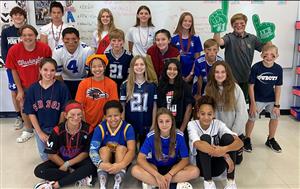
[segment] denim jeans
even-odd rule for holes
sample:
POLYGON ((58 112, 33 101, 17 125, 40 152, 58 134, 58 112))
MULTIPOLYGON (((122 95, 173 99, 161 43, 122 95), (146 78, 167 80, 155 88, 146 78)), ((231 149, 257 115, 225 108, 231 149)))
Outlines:
MULTIPOLYGON (((39 154, 42 160, 42 161, 46 161, 48 160, 48 156, 45 152, 44 154, 45 145, 46 145, 39 137, 35 130, 34 129, 35 135, 35 136, 37 144, 39 154)), ((48 135, 51 133, 53 128, 49 127, 50 128, 45 128, 41 130, 48 135)))

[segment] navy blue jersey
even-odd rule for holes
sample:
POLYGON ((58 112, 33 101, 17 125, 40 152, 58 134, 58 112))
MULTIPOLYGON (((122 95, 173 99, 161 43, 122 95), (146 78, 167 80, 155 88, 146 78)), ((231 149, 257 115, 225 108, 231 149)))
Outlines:
POLYGON ((7 55, 9 48, 20 41, 20 36, 18 30, 20 30, 13 25, 9 27, 2 30, 1 35, 1 54, 4 61, 4 63, 5 63, 7 55))
POLYGON ((156 90, 157 86, 153 83, 144 82, 144 83, 140 85, 135 83, 133 95, 130 101, 126 102, 126 98, 127 94, 126 89, 127 81, 126 81, 121 85, 120 94, 120 101, 125 104, 125 119, 128 123, 132 124, 134 128, 136 133, 143 134, 147 134, 152 124, 152 120, 153 106, 155 102, 156 104, 157 97, 156 90))
POLYGON ((24 111, 27 114, 34 114, 37 118, 41 129, 46 128, 52 128, 58 124, 61 112, 62 112, 65 105, 70 98, 69 89, 60 81, 56 80, 53 85, 46 89, 42 88, 39 82, 32 84, 29 88, 25 98, 24 111))
POLYGON ((283 72, 282 67, 278 64, 274 63, 273 67, 268 68, 264 66, 262 61, 260 61, 252 66, 249 79, 249 84, 254 84, 254 89, 255 101, 262 102, 274 102, 275 100, 275 95, 274 86, 278 86, 282 85, 283 72))
POLYGON ((175 157, 171 157, 167 154, 169 154, 169 150, 170 138, 166 138, 160 137, 161 139, 162 151, 162 155, 163 159, 156 159, 155 154, 155 135, 154 131, 151 131, 147 136, 140 150, 140 153, 142 153, 146 155, 147 161, 159 167, 160 166, 172 166, 182 159, 183 158, 187 158, 189 157, 188 150, 187 146, 185 142, 184 135, 180 130, 176 130, 176 134, 175 153, 175 157))

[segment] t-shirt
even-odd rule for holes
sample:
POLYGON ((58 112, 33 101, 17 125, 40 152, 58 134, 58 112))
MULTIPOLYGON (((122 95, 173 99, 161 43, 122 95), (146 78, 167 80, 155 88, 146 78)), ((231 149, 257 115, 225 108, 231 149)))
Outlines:
POLYGON ((274 86, 281 86, 283 81, 283 72, 282 68, 279 64, 275 63, 274 64, 273 66, 269 68, 264 66, 262 61, 260 61, 252 66, 249 79, 249 84, 254 84, 254 91, 255 101, 262 102, 274 102, 275 100, 275 95, 274 86))
POLYGON ((114 81, 107 77, 100 81, 96 81, 90 77, 81 81, 78 87, 78 89, 76 95, 75 100, 83 104, 84 113, 86 121, 91 127, 95 128, 97 124, 101 122, 103 117, 103 109, 104 105, 107 101, 114 100, 118 100, 118 96, 116 83, 114 81))
POLYGON ((182 39, 182 42, 180 42, 180 36, 178 33, 171 38, 171 44, 173 44, 179 50, 180 56, 180 61, 182 65, 182 76, 186 77, 187 76, 189 75, 191 71, 194 64, 195 57, 195 53, 199 53, 203 50, 200 38, 198 35, 192 35, 190 38, 190 47, 188 50, 188 45, 189 39, 182 39))
POLYGON ((19 76, 21 83, 22 87, 27 88, 39 79, 39 64, 41 60, 42 59, 46 57, 51 57, 52 53, 50 47, 47 45, 41 42, 36 41, 36 46, 34 50, 30 52, 25 49, 24 46, 23 42, 16 44, 12 47, 9 49, 6 61, 6 68, 16 70, 19 76))
POLYGON ((18 30, 20 30, 13 25, 9 27, 2 30, 1 35, 1 55, 3 59, 4 63, 5 63, 8 51, 13 45, 18 43, 19 41, 20 43, 20 35, 18 31, 18 30))
POLYGON ((156 159, 155 154, 155 132, 153 131, 149 132, 140 150, 140 153, 142 153, 147 156, 146 157, 147 161, 157 166, 157 167, 164 166, 172 166, 182 159, 182 158, 186 158, 189 157, 188 150, 188 149, 185 142, 184 135, 180 130, 176 130, 175 154, 175 156, 173 157, 169 156, 170 137, 166 138, 162 137, 163 136, 160 137, 161 141, 162 157, 164 159, 156 159))

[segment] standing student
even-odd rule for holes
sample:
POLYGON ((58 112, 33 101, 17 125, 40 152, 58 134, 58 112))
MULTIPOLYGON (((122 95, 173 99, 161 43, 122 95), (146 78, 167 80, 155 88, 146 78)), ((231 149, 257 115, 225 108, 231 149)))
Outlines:
POLYGON ((145 56, 148 49, 153 45, 154 41, 155 27, 152 22, 151 13, 151 12, 148 6, 143 5, 138 8, 136 16, 136 24, 132 27, 129 30, 127 34, 128 44, 129 50, 134 56, 138 55, 145 56))
POLYGON ((157 76, 158 81, 159 80, 162 74, 164 62, 164 59, 169 58, 178 58, 179 60, 179 54, 180 56, 178 49, 170 45, 171 39, 171 35, 169 31, 165 29, 160 29, 162 30, 158 30, 155 34, 155 44, 150 47, 147 51, 147 53, 151 58, 152 63, 157 76))
POLYGON ((157 98, 156 90, 157 88, 156 84, 149 81, 148 75, 149 75, 147 64, 145 58, 137 54, 132 60, 130 65, 128 79, 122 83, 120 93, 120 100, 123 106, 124 110, 125 120, 130 123, 134 128, 136 136, 137 141, 142 145, 145 139, 147 134, 153 126, 155 119, 157 108, 156 102, 157 98))
MULTIPOLYGON (((214 98, 216 103, 216 107, 215 112, 216 119, 220 120, 225 123, 225 124, 230 130, 234 132, 238 135, 240 139, 244 139, 245 126, 248 118, 247 108, 245 100, 243 93, 241 89, 234 79, 229 65, 223 61, 218 61, 213 64, 211 69, 211 73, 210 73, 208 78, 208 82, 205 89, 205 94, 214 98)), ((238 152, 236 160, 236 164, 240 164, 243 158, 242 153, 244 148, 241 148, 238 152)))
POLYGON ((185 182, 198 177, 199 173, 199 169, 195 166, 189 165, 188 154, 188 149, 182 132, 175 127, 175 120, 171 112, 165 108, 159 108, 156 117, 156 123, 154 127, 154 130, 149 133, 138 155, 137 164, 133 167, 131 172, 134 177, 143 182, 143 188, 150 188, 149 185, 161 188, 161 189, 178 188, 176 189, 185 188, 192 188, 191 184, 185 182))
POLYGON ((197 165, 200 170, 200 175, 204 177, 204 189, 216 189, 215 184, 211 177, 220 176, 227 168, 227 184, 224 189, 236 189, 237 187, 234 180, 235 176, 235 170, 236 150, 240 149, 243 145, 243 143, 239 138, 236 133, 232 132, 223 122, 217 119, 214 119, 215 107, 215 103, 213 98, 205 95, 200 98, 197 102, 196 109, 198 116, 198 120, 194 120, 189 122, 188 127, 189 139, 190 139, 189 143, 192 157, 191 156, 191 161, 197 165))
POLYGON ((202 50, 202 44, 199 36, 195 34, 194 24, 194 20, 192 14, 188 12, 183 12, 180 17, 176 28, 174 32, 174 35, 171 40, 171 44, 175 45, 179 51, 180 55, 180 61, 182 65, 182 75, 184 80, 188 83, 192 83, 194 75, 194 63, 195 59, 199 57, 202 50))
POLYGON ((104 76, 104 72, 108 63, 108 61, 105 55, 94 54, 88 57, 86 64, 90 68, 89 75, 91 76, 83 80, 79 84, 75 99, 83 105, 84 113, 84 118, 86 122, 90 125, 90 127, 94 128, 102 121, 103 117, 103 107, 106 102, 110 100, 114 100, 118 99, 117 86, 115 82, 109 78, 104 76))
POLYGON ((47 155, 44 151, 47 141, 52 130, 56 125, 64 120, 63 109, 67 102, 70 97, 69 92, 67 88, 61 81, 55 80, 55 75, 57 67, 57 63, 51 58, 45 58, 41 60, 39 67, 41 79, 37 82, 31 85, 28 90, 25 100, 24 108, 24 112, 28 115, 31 122, 37 135, 36 138, 38 150, 41 158, 44 162, 48 159, 47 155))
MULTIPOLYGON (((18 43, 19 41, 20 43, 20 38, 19 29, 25 24, 27 16, 26 12, 21 8, 19 7, 14 7, 10 12, 9 16, 10 15, 12 22, 13 25, 8 27, 8 28, 3 29, 1 33, 1 53, 4 63, 6 62, 6 59, 8 51, 13 45, 18 43)), ((11 69, 6 69, 8 80, 8 87, 11 92, 11 97, 15 110, 17 114, 17 118, 14 125, 17 130, 21 129, 23 126, 23 121, 21 117, 21 109, 19 104, 16 99, 17 93, 17 88, 15 82, 14 82, 12 73, 11 69)))
POLYGON ((33 26, 29 25, 24 25, 20 28, 21 42, 16 44, 9 49, 6 59, 6 68, 11 69, 12 71, 13 78, 17 87, 17 94, 16 99, 20 106, 21 110, 22 119, 24 120, 24 129, 20 137, 17 138, 17 142, 21 143, 26 141, 30 139, 33 135, 33 131, 32 126, 29 119, 27 115, 23 113, 23 109, 25 97, 27 91, 30 85, 38 81, 39 75, 39 65, 42 58, 47 57, 51 57, 52 52, 49 46, 41 42, 37 41, 38 32, 33 26))
POLYGON ((249 88, 250 102, 249 119, 246 126, 246 138, 244 141, 244 147, 245 151, 250 152, 252 151, 252 147, 250 138, 254 125, 255 121, 260 113, 263 109, 270 113, 271 117, 269 123, 269 134, 266 141, 265 145, 272 149, 274 151, 280 153, 282 150, 280 146, 275 139, 275 135, 278 125, 278 121, 280 114, 280 102, 281 88, 283 77, 283 71, 281 66, 274 61, 278 58, 278 48, 274 45, 268 44, 263 47, 261 56, 263 60, 257 63, 252 66, 250 75, 249 80, 249 88))
POLYGON ((122 114, 123 110, 122 106, 120 102, 116 100, 111 100, 113 101, 109 101, 104 105, 103 110, 105 116, 105 120, 100 123, 95 129, 91 142, 90 149, 90 157, 97 169, 98 176, 100 183, 100 189, 104 189, 107 188, 107 174, 115 174, 114 178, 115 182, 113 188, 117 189, 121 188, 121 185, 124 179, 128 165, 133 161, 135 154, 135 137, 134 130, 132 126, 122 119, 122 114))

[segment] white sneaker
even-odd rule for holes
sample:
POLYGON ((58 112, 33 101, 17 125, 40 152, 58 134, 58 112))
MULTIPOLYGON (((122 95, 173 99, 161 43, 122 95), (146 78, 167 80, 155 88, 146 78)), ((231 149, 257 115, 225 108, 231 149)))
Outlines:
POLYGON ((204 179, 204 189, 216 189, 216 186, 213 180, 209 181, 205 181, 204 179))
POLYGON ((179 182, 181 183, 177 183, 176 189, 193 189, 192 185, 188 182, 179 182))
POLYGON ((125 177, 125 173, 121 172, 120 172, 116 174, 114 178, 115 182, 113 188, 114 189, 120 189, 121 187, 122 182, 124 177, 125 177))
POLYGON ((31 137, 35 136, 34 135, 33 131, 32 133, 25 131, 23 131, 20 137, 19 137, 15 140, 19 143, 22 143, 28 141, 31 137))
POLYGON ((152 189, 156 187, 149 184, 147 184, 143 182, 142 183, 142 189, 152 189))
POLYGON ((23 125, 22 118, 18 116, 16 119, 14 124, 15 130, 19 130, 23 128, 23 125))
POLYGON ((107 174, 99 174, 98 172, 99 185, 100 183, 100 189, 106 189, 107 179, 107 174))
POLYGON ((41 182, 35 185, 34 188, 35 189, 53 189, 52 185, 56 182, 52 181, 50 182, 48 181, 44 181, 42 182, 41 182))
POLYGON ((234 180, 227 180, 227 184, 224 189, 237 189, 237 186, 234 180))
POLYGON ((86 187, 84 186, 92 187, 92 175, 88 176, 82 179, 77 181, 75 184, 76 187, 86 187))

